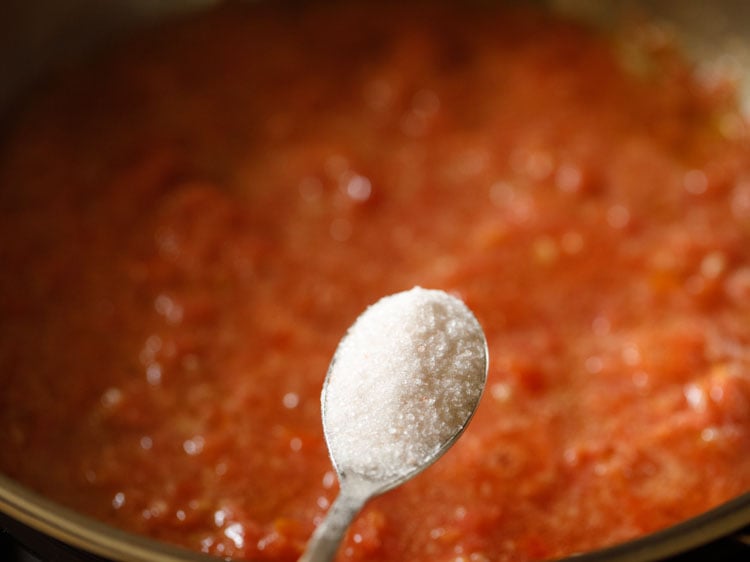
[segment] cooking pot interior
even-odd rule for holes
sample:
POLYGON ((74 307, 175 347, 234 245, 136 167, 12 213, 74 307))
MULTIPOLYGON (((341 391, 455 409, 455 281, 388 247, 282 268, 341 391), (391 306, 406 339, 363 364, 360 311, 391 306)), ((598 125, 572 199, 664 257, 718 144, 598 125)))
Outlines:
MULTIPOLYGON (((42 0, 11 0, 0 7, 1 46, 0 63, 5 76, 0 85, 0 108, 11 113, 17 99, 21 99, 23 91, 39 80, 52 68, 89 55, 103 45, 120 39, 133 29, 214 5, 216 0, 167 0, 160 2, 145 0, 114 0, 107 2, 80 0, 52 3, 42 0)), ((585 20, 605 28, 615 28, 623 21, 645 17, 653 18, 675 32, 688 54, 709 72, 714 68, 737 76, 744 107, 750 112, 750 80, 744 76, 744 69, 750 68, 750 44, 746 30, 750 24, 750 3, 737 0, 714 2, 664 0, 658 3, 625 1, 551 0, 545 3, 552 10, 573 18, 585 20)), ((204 556, 116 530, 60 507, 0 475, 0 510, 18 522, 50 536, 105 557, 124 560, 208 560, 204 556)), ((581 561, 644 561, 661 559, 739 531, 750 522, 750 493, 732 501, 708 513, 667 530, 596 553, 585 554, 574 559, 581 561)), ((14 526, 6 521, 7 528, 14 526)))

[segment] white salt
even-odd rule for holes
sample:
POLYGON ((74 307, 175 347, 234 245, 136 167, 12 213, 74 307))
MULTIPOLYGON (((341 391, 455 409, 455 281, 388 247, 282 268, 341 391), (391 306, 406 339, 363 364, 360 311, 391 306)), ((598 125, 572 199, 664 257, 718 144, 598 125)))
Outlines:
POLYGON ((486 342, 481 326, 465 304, 444 292, 416 287, 411 290, 386 297, 370 307, 359 317, 339 345, 330 368, 323 393, 323 414, 328 446, 340 474, 355 474, 379 481, 395 479, 413 472, 440 450, 441 446, 462 430, 478 403, 486 381, 487 363, 486 342))

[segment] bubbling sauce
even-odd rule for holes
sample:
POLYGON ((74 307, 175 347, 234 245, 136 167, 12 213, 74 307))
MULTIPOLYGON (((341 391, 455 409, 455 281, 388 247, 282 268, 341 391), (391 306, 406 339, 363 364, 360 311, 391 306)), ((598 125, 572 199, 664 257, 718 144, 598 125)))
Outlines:
POLYGON ((118 527, 227 558, 294 561, 337 492, 321 429, 319 395, 329 361, 343 333, 369 302, 416 285, 446 290, 466 302, 484 328, 492 361, 484 398, 464 436, 443 458, 409 483, 371 502, 354 523, 338 558, 347 561, 538 560, 603 547, 675 524, 749 490, 750 484, 750 162, 746 122, 737 110, 731 85, 705 79, 664 43, 643 32, 623 50, 615 39, 526 8, 506 8, 493 3, 322 3, 310 6, 272 2, 232 4, 143 33, 83 68, 69 68, 28 100, 6 129, 0 149, 0 470, 40 493, 118 527))

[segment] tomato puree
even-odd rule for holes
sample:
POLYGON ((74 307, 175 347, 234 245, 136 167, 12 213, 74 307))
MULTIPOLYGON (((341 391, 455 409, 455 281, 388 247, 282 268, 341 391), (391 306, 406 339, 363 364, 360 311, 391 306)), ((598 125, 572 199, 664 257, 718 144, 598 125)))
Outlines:
POLYGON ((411 482, 369 503, 348 532, 339 561, 525 561, 557 557, 619 543, 685 520, 750 489, 750 156, 747 128, 730 83, 686 64, 662 33, 648 27, 620 39, 526 8, 505 8, 493 3, 322 3, 311 5, 268 3, 231 4, 141 33, 82 67, 68 67, 33 94, 7 122, 0 150, 0 471, 52 499, 117 527, 222 557, 275 561, 295 561, 338 490, 321 431, 319 392, 331 357, 346 329, 366 306, 383 296, 419 285, 457 294, 475 312, 487 335, 491 363, 487 388, 468 431, 442 459, 411 482))

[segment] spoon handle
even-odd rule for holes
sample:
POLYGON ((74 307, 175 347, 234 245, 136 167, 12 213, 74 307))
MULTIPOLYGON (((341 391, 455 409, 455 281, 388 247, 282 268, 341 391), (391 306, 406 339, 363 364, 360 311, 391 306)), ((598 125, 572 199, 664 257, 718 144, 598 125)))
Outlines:
POLYGON ((350 489, 342 488, 339 494, 331 506, 325 518, 314 532, 299 562, 330 562, 335 558, 338 548, 351 522, 361 509, 370 496, 359 494, 351 493, 350 489))

